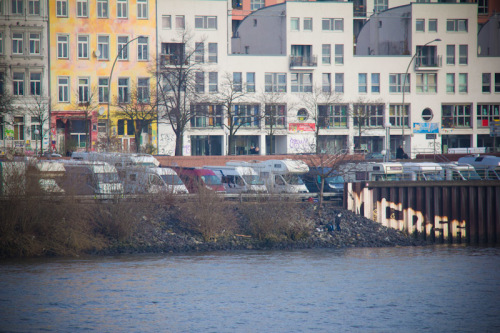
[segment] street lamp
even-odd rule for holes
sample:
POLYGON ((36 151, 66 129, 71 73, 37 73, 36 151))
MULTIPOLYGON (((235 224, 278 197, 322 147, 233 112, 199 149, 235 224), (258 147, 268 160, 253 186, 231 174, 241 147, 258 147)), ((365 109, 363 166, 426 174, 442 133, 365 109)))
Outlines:
POLYGON ((141 35, 137 37, 132 39, 122 46, 119 49, 113 63, 109 77, 108 82, 108 88, 107 109, 107 149, 109 152, 110 142, 110 110, 111 88, 111 81, 114 68, 119 56, 124 49, 132 42, 140 38, 146 38, 146 36, 141 35))
POLYGON ((386 122, 385 124, 386 132, 386 154, 385 158, 386 162, 389 162, 390 160, 390 129, 391 125, 390 122, 386 122))
POLYGON ((410 62, 409 62, 404 76, 404 80, 402 94, 402 105, 401 116, 402 138, 402 145, 403 149, 407 149, 405 147, 405 139, 404 134, 405 122, 404 124, 405 116, 405 94, 407 78, 410 66, 413 61, 420 52, 422 48, 434 42, 440 42, 441 40, 440 38, 436 38, 431 41, 428 42, 422 46, 420 50, 417 50, 410 60, 410 62))
POLYGON ((35 136, 35 156, 38 156, 38 150, 37 152, 38 146, 37 146, 38 144, 38 136, 40 133, 41 132, 37 129, 36 128, 34 132, 35 136))

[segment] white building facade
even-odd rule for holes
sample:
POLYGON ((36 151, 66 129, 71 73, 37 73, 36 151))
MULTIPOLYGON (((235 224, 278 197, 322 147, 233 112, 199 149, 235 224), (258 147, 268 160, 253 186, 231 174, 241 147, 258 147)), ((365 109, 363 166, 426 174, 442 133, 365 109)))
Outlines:
MULTIPOLYGON (((186 48, 197 50, 195 56, 200 65, 196 83, 201 97, 205 96, 202 109, 190 122, 184 133, 183 155, 207 155, 250 154, 252 147, 260 147, 259 154, 280 154, 363 150, 369 152, 380 152, 389 146, 392 153, 401 144, 412 157, 419 153, 446 152, 448 148, 471 147, 492 148, 494 140, 489 135, 489 125, 496 119, 500 119, 500 58, 478 56, 477 4, 413 3, 388 9, 372 15, 357 34, 354 28, 355 19, 352 2, 288 2, 259 9, 246 17, 232 36, 230 11, 231 1, 172 0, 157 3, 158 41, 158 55, 167 55, 181 40, 182 31, 189 31, 190 39, 186 48), (244 93, 230 105, 245 122, 233 135, 235 144, 229 148, 228 114, 220 95, 229 81, 244 93)), ((174 154, 175 136, 168 121, 160 117, 158 129, 158 154, 174 154)), ((492 40, 490 44, 497 47, 500 41, 492 40)))

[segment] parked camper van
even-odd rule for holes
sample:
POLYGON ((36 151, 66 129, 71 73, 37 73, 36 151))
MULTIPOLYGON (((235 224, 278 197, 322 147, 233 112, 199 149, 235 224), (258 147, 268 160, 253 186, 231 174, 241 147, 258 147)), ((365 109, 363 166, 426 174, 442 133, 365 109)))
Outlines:
POLYGON ((431 162, 406 162, 401 164, 403 165, 404 180, 423 181, 437 181, 444 180, 442 172, 442 168, 440 164, 431 162))
POLYGON ((162 192, 175 193, 188 193, 188 191, 174 170, 167 168, 161 168, 158 161, 154 156, 146 154, 110 153, 82 152, 76 152, 72 155, 72 159, 88 161, 97 161, 106 162, 116 167, 126 193, 158 193, 162 192))
POLYGON ((403 171, 403 167, 401 163, 397 162, 360 162, 358 163, 346 163, 339 167, 339 172, 344 178, 346 182, 376 181, 398 181, 402 179, 403 171))
POLYGON ((321 184, 321 176, 325 176, 323 188, 323 193, 331 193, 330 197, 342 197, 344 188, 344 178, 336 171, 332 171, 332 168, 311 167, 309 172, 303 175, 302 178, 309 192, 316 193, 320 192, 321 184))
POLYGON ((500 180, 500 157, 488 155, 473 155, 459 158, 458 161, 460 163, 466 163, 472 165, 476 170, 482 179, 489 180, 500 180))
POLYGON ((225 193, 225 189, 220 180, 215 174, 212 170, 199 168, 172 167, 172 169, 176 171, 178 175, 181 179, 190 193, 195 193, 199 192, 199 187, 201 186, 220 193, 225 193))
POLYGON ((219 177, 227 193, 261 193, 268 192, 264 182, 260 179, 258 174, 251 167, 235 166, 205 166, 202 168, 211 170, 219 177))
POLYGON ((123 187, 115 167, 104 162, 77 161, 73 160, 59 160, 63 162, 66 172, 63 183, 63 187, 66 193, 80 195, 101 195, 106 196, 123 194, 123 187))
POLYGON ((41 190, 45 192, 56 194, 60 194, 64 193, 64 189, 61 188, 59 184, 64 180, 66 170, 62 162, 48 161, 39 161, 34 164, 32 176, 36 179, 41 190))
POLYGON ((227 166, 245 166, 253 168, 258 173, 260 177, 265 183, 269 192, 280 193, 307 193, 309 192, 307 188, 300 177, 300 175, 307 173, 309 168, 305 162, 298 160, 285 159, 283 160, 270 160, 258 162, 257 161, 251 162, 235 161, 226 163, 227 166))
POLYGON ((0 161, 0 195, 11 196, 24 195, 25 191, 26 177, 26 167, 24 162, 0 161))
POLYGON ((444 179, 449 180, 481 180, 481 178, 474 168, 474 167, 468 164, 462 163, 453 163, 440 163, 441 168, 442 166, 442 171, 444 179))

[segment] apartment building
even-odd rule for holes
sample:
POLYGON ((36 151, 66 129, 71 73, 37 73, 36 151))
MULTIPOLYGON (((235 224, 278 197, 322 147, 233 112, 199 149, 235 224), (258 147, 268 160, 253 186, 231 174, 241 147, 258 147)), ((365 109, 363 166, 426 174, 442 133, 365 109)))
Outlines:
MULTIPOLYGON (((389 147, 393 153, 400 144, 413 156, 420 152, 446 152, 449 147, 493 147, 493 139, 489 135, 489 123, 499 118, 500 92, 497 87, 500 83, 500 57, 481 55, 486 48, 493 50, 498 47, 498 39, 483 38, 482 51, 478 53, 478 3, 410 3, 378 11, 369 17, 359 33, 355 33, 355 12, 353 2, 308 2, 290 1, 261 8, 248 14, 233 33, 232 1, 173 1, 167 6, 158 6, 158 23, 165 16, 184 16, 185 27, 191 26, 191 50, 202 43, 207 51, 210 43, 217 44, 217 62, 209 62, 207 53, 199 52, 204 61, 199 69, 200 95, 210 97, 210 102, 191 120, 184 133, 183 154, 212 155, 232 153, 247 154, 252 146, 260 146, 260 153, 295 153, 319 151, 360 150, 379 152, 389 147), (228 78, 245 93, 230 106, 244 124, 233 134, 226 126, 231 123, 228 110, 220 95, 225 86, 223 78, 228 78), (205 18, 213 23, 204 26, 205 18), (229 145, 230 136, 235 145, 229 145)), ((159 152, 169 154, 175 152, 174 135, 168 121, 160 125, 159 152)), ((159 27, 159 53, 170 53, 162 44, 175 41, 179 29, 159 27)), ((499 25, 491 24, 489 36, 496 34, 499 25)))
POLYGON ((134 151, 137 144, 143 145, 148 144, 156 145, 156 123, 149 124, 148 131, 140 136, 142 142, 135 142, 135 131, 138 125, 124 116, 118 105, 130 102, 131 94, 140 91, 144 98, 149 98, 150 91, 155 85, 153 71, 156 54, 156 4, 154 0, 50 0, 50 61, 52 104, 51 123, 57 150, 61 152, 89 149, 134 151))
POLYGON ((48 49, 47 45, 48 31, 48 14, 47 1, 41 0, 15 0, 11 1, 0 1, 0 93, 3 99, 9 100, 11 104, 0 117, 0 156, 9 151, 15 151, 19 153, 32 154, 43 145, 43 150, 49 146, 48 115, 49 106, 48 81, 49 75, 48 66, 48 49))

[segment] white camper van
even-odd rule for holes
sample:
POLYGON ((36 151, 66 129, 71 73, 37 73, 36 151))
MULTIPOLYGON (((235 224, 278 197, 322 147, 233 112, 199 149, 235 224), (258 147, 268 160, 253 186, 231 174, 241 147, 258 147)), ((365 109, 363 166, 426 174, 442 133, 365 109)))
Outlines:
POLYGON ((265 183, 269 192, 280 193, 310 193, 300 177, 300 175, 307 173, 309 168, 305 162, 298 160, 285 159, 283 160, 274 160, 246 162, 239 161, 229 162, 226 163, 227 166, 247 166, 253 168, 258 173, 260 177, 265 183))
POLYGON ((177 193, 188 193, 187 189, 175 171, 169 168, 163 168, 159 166, 158 160, 151 155, 146 154, 110 153, 82 152, 76 152, 72 154, 72 159, 88 161, 100 161, 109 163, 117 169, 120 178, 124 185, 124 189, 126 193, 158 193, 162 192, 177 193))
POLYGON ((119 179, 117 171, 115 167, 107 163, 102 162, 78 161, 74 160, 58 160, 63 163, 66 171, 63 183, 63 187, 66 193, 80 195, 101 195, 105 197, 113 195, 119 195, 123 194, 123 186, 119 179))
POLYGON ((339 174, 341 174, 346 182, 376 181, 398 181, 402 179, 403 171, 403 167, 401 163, 397 162, 360 162, 358 163, 347 163, 339 166, 339 174))
POLYGON ((406 162, 401 164, 403 165, 404 180, 423 181, 440 181, 444 179, 442 172, 442 167, 440 164, 432 162, 406 162))
POLYGON ((439 163, 442 168, 442 172, 444 179, 449 180, 481 180, 481 178, 474 168, 474 167, 469 164, 453 162, 448 163, 439 163))
POLYGON ((37 179, 39 186, 41 190, 46 192, 56 194, 60 194, 64 193, 64 189, 61 188, 59 184, 64 179, 66 170, 65 171, 64 163, 59 162, 47 161, 39 161, 34 164, 36 173, 34 175, 37 179))
POLYGON ((474 155, 472 156, 467 156, 459 158, 458 161, 460 163, 466 163, 472 165, 476 170, 483 180, 500 180, 500 157, 488 155, 474 155))
POLYGON ((227 193, 263 193, 267 192, 267 188, 263 180, 262 181, 256 171, 250 167, 244 166, 205 166, 202 168, 212 170, 221 181, 227 193))

